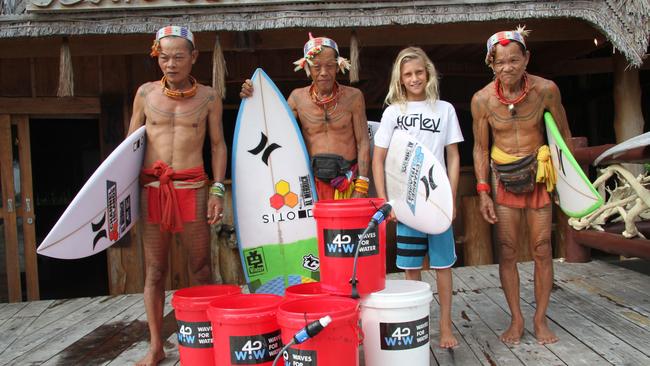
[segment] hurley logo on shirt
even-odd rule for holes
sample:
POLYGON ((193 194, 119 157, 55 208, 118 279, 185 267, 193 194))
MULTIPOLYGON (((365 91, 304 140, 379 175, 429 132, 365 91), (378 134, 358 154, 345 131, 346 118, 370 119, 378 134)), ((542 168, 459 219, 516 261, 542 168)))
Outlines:
POLYGON ((437 120, 429 118, 423 118, 423 116, 420 112, 420 114, 415 114, 401 115, 397 117, 397 127, 403 130, 407 130, 411 128, 420 128, 420 130, 433 132, 434 133, 438 133, 442 132, 439 130, 440 124, 441 119, 439 117, 437 120))

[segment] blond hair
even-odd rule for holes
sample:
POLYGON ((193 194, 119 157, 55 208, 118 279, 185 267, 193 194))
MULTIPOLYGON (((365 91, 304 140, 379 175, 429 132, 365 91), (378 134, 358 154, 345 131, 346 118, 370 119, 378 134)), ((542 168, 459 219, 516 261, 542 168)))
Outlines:
POLYGON ((401 66, 407 62, 414 60, 421 60, 425 66, 427 74, 427 84, 425 90, 426 96, 426 100, 434 104, 439 98, 439 93, 438 74, 433 63, 422 49, 418 47, 407 47, 399 52, 393 65, 388 93, 384 101, 386 105, 399 104, 405 107, 408 100, 405 87, 401 84, 401 66))

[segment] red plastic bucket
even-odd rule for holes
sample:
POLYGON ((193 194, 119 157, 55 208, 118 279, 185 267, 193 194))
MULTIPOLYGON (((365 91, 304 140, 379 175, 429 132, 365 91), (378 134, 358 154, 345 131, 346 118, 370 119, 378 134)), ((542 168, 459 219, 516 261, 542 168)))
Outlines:
POLYGON ((240 287, 233 285, 205 285, 191 287, 177 290, 172 296, 172 305, 175 310, 175 316, 178 326, 178 337, 180 360, 182 365, 213 365, 213 334, 211 324, 206 312, 210 302, 216 299, 242 293, 240 287))
POLYGON ((349 298, 333 296, 297 299, 284 302, 280 306, 277 315, 282 334, 282 340, 284 344, 288 344, 296 333, 310 323, 328 315, 332 318, 332 322, 317 335, 301 344, 291 346, 283 355, 285 365, 359 366, 358 348, 360 343, 359 314, 359 306, 357 301, 349 298))
MULTIPOLYGON (((359 237, 367 227, 372 217, 384 203, 384 199, 376 198, 359 198, 344 200, 323 200, 316 203, 313 213, 317 223, 317 230, 320 264, 320 280, 323 290, 329 293, 345 296, 350 296, 351 292, 350 280, 352 276, 354 253, 359 237)), ((386 254, 385 241, 385 221, 374 230, 368 233, 360 250, 357 262, 357 291, 362 295, 382 290, 385 286, 385 277, 386 269, 385 258, 386 254)))
POLYGON ((225 298, 221 298, 211 302, 207 312, 213 327, 214 350, 213 355, 214 364, 219 366, 232 365, 264 365, 271 366, 276 356, 282 347, 280 332, 276 315, 278 307, 283 298, 279 296, 270 294, 243 294, 225 298))
POLYGON ((331 295, 323 290, 320 282, 307 282, 309 283, 304 283, 290 286, 285 289, 285 300, 288 300, 302 298, 309 298, 325 296, 331 295))

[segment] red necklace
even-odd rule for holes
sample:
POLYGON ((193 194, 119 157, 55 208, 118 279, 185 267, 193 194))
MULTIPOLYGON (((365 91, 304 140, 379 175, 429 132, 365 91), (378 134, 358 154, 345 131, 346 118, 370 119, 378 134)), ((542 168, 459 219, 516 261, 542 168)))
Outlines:
POLYGON ((323 108, 324 112, 324 117, 325 121, 329 121, 329 117, 328 114, 334 112, 338 104, 339 88, 339 84, 336 82, 334 82, 332 93, 328 96, 321 98, 318 94, 313 83, 310 87, 309 92, 311 99, 316 105, 323 108), (334 107, 327 106, 333 102, 335 102, 334 107))
POLYGON ((196 79, 190 75, 188 75, 190 82, 191 86, 189 90, 180 91, 172 90, 167 87, 167 79, 165 75, 161 80, 161 84, 163 88, 163 93, 167 96, 171 98, 177 99, 190 98, 196 95, 198 85, 196 79))
POLYGON ((500 82, 498 78, 494 80, 494 84, 495 88, 496 96, 499 102, 504 105, 507 105, 510 112, 512 116, 516 115, 515 105, 521 102, 527 95, 529 91, 529 85, 528 80, 527 73, 523 73, 523 79, 524 85, 522 93, 513 100, 508 100, 503 96, 500 82))

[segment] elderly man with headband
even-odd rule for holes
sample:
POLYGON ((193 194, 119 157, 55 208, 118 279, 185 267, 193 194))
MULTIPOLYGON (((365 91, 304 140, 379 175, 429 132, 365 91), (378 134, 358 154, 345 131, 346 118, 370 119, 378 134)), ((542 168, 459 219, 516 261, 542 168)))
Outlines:
MULTIPOLYGON (((361 91, 355 88, 341 85, 335 80, 338 72, 344 73, 350 66, 349 62, 340 55, 338 47, 334 40, 324 37, 314 37, 309 33, 309 39, 303 49, 303 57, 295 62, 295 71, 303 69, 312 81, 310 86, 293 90, 288 99, 288 103, 301 126, 303 136, 310 156, 319 199, 343 199, 353 197, 366 197, 369 185, 369 143, 365 110, 365 102, 361 91)), ((254 91, 249 79, 242 85, 241 98, 250 97, 254 91)))
POLYGON ((163 75, 162 80, 149 82, 140 86, 134 99, 133 112, 128 133, 132 133, 145 124, 147 141, 140 181, 142 185, 141 204, 145 270, 144 300, 150 333, 150 348, 146 356, 136 365, 157 365, 164 357, 162 334, 164 297, 164 285, 168 268, 168 253, 172 238, 176 234, 189 253, 189 267, 193 283, 206 284, 211 280, 209 225, 217 223, 222 216, 227 151, 222 129, 222 111, 221 96, 211 87, 201 85, 189 74, 198 56, 192 32, 185 27, 167 26, 157 31, 150 55, 156 57, 163 75), (210 139, 212 158, 212 169, 215 183, 208 188, 208 178, 204 170, 203 149, 206 133, 210 139))
POLYGON ((474 136, 475 140, 473 154, 481 212, 486 221, 496 225, 500 259, 499 270, 503 290, 512 315, 511 324, 501 336, 502 341, 511 344, 519 344, 525 324, 520 307, 519 276, 517 267, 518 247, 523 238, 519 237, 520 226, 527 226, 530 232, 528 240, 535 264, 535 288, 536 310, 533 320, 535 335, 539 344, 555 343, 558 339, 546 322, 546 314, 553 282, 553 272, 551 238, 551 223, 552 217, 550 193, 554 188, 555 178, 550 159, 550 151, 545 142, 543 115, 545 110, 552 112, 565 142, 571 137, 566 114, 561 102, 560 91, 554 82, 526 73, 530 55, 525 40, 529 33, 521 26, 515 30, 495 33, 487 41, 486 63, 494 72, 494 80, 474 94, 471 103, 474 136), (494 174, 490 181, 490 169, 494 174), (492 146, 488 145, 492 135, 492 146))

